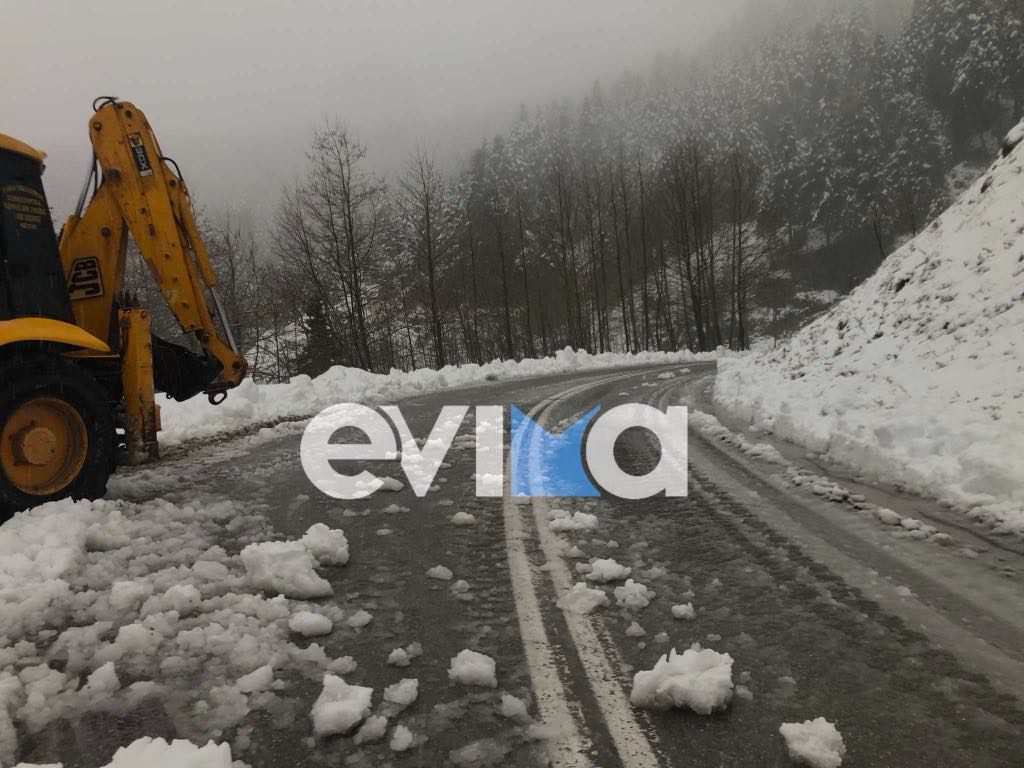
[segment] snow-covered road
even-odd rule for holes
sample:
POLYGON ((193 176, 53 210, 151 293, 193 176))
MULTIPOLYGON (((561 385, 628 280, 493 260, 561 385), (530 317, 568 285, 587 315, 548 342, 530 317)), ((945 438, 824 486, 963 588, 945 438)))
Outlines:
MULTIPOLYGON (((116 747, 145 735, 227 742, 234 758, 252 766, 339 765, 787 766, 794 750, 809 749, 826 765, 839 744, 849 766, 1011 765, 1020 756, 1024 703, 1012 692, 1024 690, 1024 556, 992 546, 971 529, 920 522, 922 502, 865 487, 844 496, 809 463, 786 448, 769 450, 698 417, 690 426, 690 496, 685 499, 545 499, 527 503, 475 497, 473 423, 467 418, 433 492, 418 500, 408 488, 345 504, 322 496, 307 482, 298 460, 299 424, 172 457, 156 467, 123 472, 110 489, 122 501, 82 505, 80 550, 46 555, 57 577, 21 596, 19 620, 0 631, 0 693, 9 696, 18 760, 104 766, 116 747), (276 597, 256 588, 241 549, 262 540, 299 540, 317 523, 344 530, 347 563, 336 539, 320 533, 295 556, 319 559, 304 585, 331 593, 324 598, 276 597), (898 517, 892 526, 874 501, 898 517), (345 682, 323 684, 325 673, 345 682)), ((401 404, 414 435, 426 435, 445 404, 517 405, 549 428, 590 410, 626 402, 704 406, 713 364, 557 375, 418 396, 401 404)), ((644 472, 657 457, 647 436, 630 432, 615 447, 621 466, 644 472)), ((396 465, 381 463, 376 474, 400 476, 396 465)), ((36 548, 47 552, 46 529, 37 529, 36 548)), ((55 511, 50 525, 67 524, 55 511)))

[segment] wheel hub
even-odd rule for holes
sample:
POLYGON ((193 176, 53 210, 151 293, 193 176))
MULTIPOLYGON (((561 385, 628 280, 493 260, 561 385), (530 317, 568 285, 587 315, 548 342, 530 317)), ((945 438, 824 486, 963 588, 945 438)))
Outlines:
POLYGON ((75 406, 59 397, 36 397, 21 404, 7 418, 0 435, 0 468, 11 484, 24 493, 42 496, 53 494, 63 490, 75 480, 84 465, 88 449, 88 436, 84 421, 75 406))
POLYGON ((52 430, 46 427, 33 426, 20 432, 15 437, 14 453, 21 462, 33 466, 45 466, 54 460, 58 452, 57 437, 52 430))

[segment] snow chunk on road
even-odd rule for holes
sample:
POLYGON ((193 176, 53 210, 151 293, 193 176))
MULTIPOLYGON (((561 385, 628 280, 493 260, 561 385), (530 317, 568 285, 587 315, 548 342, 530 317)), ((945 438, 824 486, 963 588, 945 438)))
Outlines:
POLYGON ((400 647, 392 650, 387 659, 387 664, 399 667, 404 667, 410 665, 410 659, 406 649, 400 647))
POLYGON ((398 682, 385 688, 383 696, 385 702, 396 704, 404 708, 415 702, 418 697, 418 679, 412 678, 404 678, 398 682))
POLYGON ((314 733, 320 737, 349 732, 369 715, 373 692, 372 688, 348 685, 341 677, 326 673, 323 680, 323 689, 312 710, 314 733))
POLYGON ((556 606, 566 612, 582 614, 589 614, 598 607, 609 605, 608 596, 601 590, 588 587, 584 582, 577 582, 570 591, 557 601, 556 606))
POLYGON ((673 707, 688 708, 699 714, 706 715, 726 707, 732 698, 733 686, 731 675, 733 660, 728 653, 721 654, 709 649, 698 650, 690 648, 680 655, 673 649, 668 656, 662 656, 652 670, 640 671, 634 677, 630 702, 639 707, 663 710, 673 707))
POLYGON ((298 541, 256 543, 245 546, 240 555, 250 583, 255 588, 278 593, 293 599, 307 599, 330 596, 334 593, 331 585, 314 571, 316 562, 305 545, 298 541))
POLYGON ((349 547, 347 539, 343 531, 339 529, 332 529, 323 523, 316 523, 309 528, 301 540, 314 558, 322 565, 343 565, 349 562, 349 547))
POLYGON ((450 581, 453 577, 453 572, 448 568, 442 565, 438 565, 429 569, 426 573, 427 578, 445 581, 450 581))
POLYGON ((497 686, 495 661, 488 656, 465 648, 455 658, 451 659, 448 675, 451 680, 460 684, 496 688, 497 686))
POLYGON ((381 484, 378 490, 386 492, 397 492, 402 490, 406 486, 401 481, 391 477, 380 478, 381 484))
POLYGON ((617 604, 622 607, 630 609, 642 609, 647 607, 652 599, 656 596, 656 592, 648 588, 644 585, 636 582, 629 578, 624 585, 615 588, 614 592, 617 604))
POLYGON ((613 581, 626 579, 632 572, 631 568, 620 564, 613 559, 596 559, 590 564, 591 568, 586 577, 587 580, 602 583, 613 581))
POLYGON ((894 526, 900 525, 902 518, 898 513, 888 508, 879 507, 874 513, 877 519, 884 524, 894 526))
POLYGON ((692 620, 696 618, 696 612, 692 603, 687 603, 685 604, 681 604, 673 605, 671 609, 672 616, 677 619, 686 620, 692 620))
POLYGON ((311 637, 329 634, 333 629, 333 622, 327 616, 309 611, 300 611, 291 615, 288 623, 290 630, 305 637, 311 637))
POLYGON ((645 636, 647 633, 645 629, 638 623, 634 621, 629 625, 625 631, 625 636, 633 638, 645 636))
POLYGON ((356 733, 353 740, 356 745, 371 742, 378 741, 385 736, 388 722, 388 718, 383 716, 374 715, 369 717, 359 729, 356 733))
POLYGON ((813 768, 839 768, 846 751, 842 737, 837 727, 822 717, 800 723, 784 723, 779 730, 785 741, 790 757, 798 763, 813 768))
POLYGON ((407 750, 413 746, 414 738, 412 733, 405 725, 398 725, 393 729, 391 738, 389 744, 391 750, 397 752, 402 752, 407 750))
POLYGON ((170 587, 163 595, 163 603, 172 610, 177 611, 180 616, 185 616, 192 613, 202 602, 201 594, 196 587, 190 584, 177 584, 170 587))
POLYGON ((356 628, 360 628, 365 626, 371 622, 373 618, 372 614, 362 609, 360 609, 346 619, 346 623, 349 627, 356 628))
POLYGON ((526 703, 522 700, 508 693, 503 693, 501 697, 500 714, 504 717, 519 722, 527 722, 531 720, 528 711, 526 703))
POLYGON ((145 737, 137 740, 130 745, 117 750, 112 759, 104 768, 171 768, 232 768, 232 760, 230 748, 227 744, 216 744, 212 741, 201 747, 184 740, 175 740, 169 743, 163 739, 145 737))
POLYGON ((593 530, 598 527, 598 519, 596 515, 584 512, 576 512, 569 515, 554 518, 550 520, 548 524, 551 531, 556 532, 567 532, 576 531, 593 530))
POLYGON ((238 679, 236 683, 236 688, 242 693, 252 693, 266 690, 272 683, 274 678, 272 665, 267 664, 238 679))
POLYGON ((454 514, 451 518, 451 523, 457 527, 467 527, 475 525, 477 521, 476 517, 472 514, 460 511, 454 514))
POLYGON ((121 688, 121 683, 117 676, 114 662, 108 662, 91 673, 81 691, 81 696, 86 698, 99 699, 105 698, 110 694, 121 688))

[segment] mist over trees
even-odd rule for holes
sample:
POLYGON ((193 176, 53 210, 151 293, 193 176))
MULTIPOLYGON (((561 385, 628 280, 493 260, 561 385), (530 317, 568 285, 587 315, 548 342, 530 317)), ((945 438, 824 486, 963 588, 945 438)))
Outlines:
POLYGON ((521 113, 507 131, 480 144, 459 171, 439 167, 428 151, 415 149, 400 176, 385 181, 369 171, 365 149, 342 124, 327 123, 313 136, 303 180, 284 193, 269 236, 258 240, 227 222, 208 222, 213 254, 226 287, 229 319, 261 380, 280 380, 300 373, 315 375, 338 363, 378 371, 551 354, 566 346, 597 351, 746 348, 755 337, 792 332, 804 296, 823 289, 846 292, 871 273, 896 246, 921 230, 992 155, 1003 133, 1024 114, 1024 2, 1020 0, 918 0, 905 4, 905 16, 876 12, 877 4, 847 4, 809 19, 801 2, 784 7, 765 24, 763 11, 724 34, 702 56, 658 55, 648 75, 626 74, 610 88, 596 84, 582 100, 521 113))

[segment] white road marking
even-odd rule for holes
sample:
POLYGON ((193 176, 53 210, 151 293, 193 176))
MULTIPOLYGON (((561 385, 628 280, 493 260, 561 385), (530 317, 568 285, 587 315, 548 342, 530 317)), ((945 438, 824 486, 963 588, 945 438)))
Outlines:
MULTIPOLYGON (((609 657, 607 648, 599 639, 594 625, 587 616, 569 612, 564 612, 569 631, 621 762, 624 768, 658 768, 660 763, 647 736, 635 718, 629 699, 617 679, 616 666, 609 657)), ((562 554, 561 541, 547 526, 548 502, 543 498, 533 498, 532 503, 537 531, 557 600, 561 599, 572 588, 573 580, 562 554)), ((538 404, 529 414, 531 419, 543 418, 552 405, 599 384, 607 383, 609 378, 602 381, 579 386, 538 404)), ((538 452, 530 450, 531 474, 536 477, 533 461, 538 461, 538 452)))
POLYGON ((509 494, 508 483, 509 469, 506 473, 506 495, 503 506, 506 552, 519 627, 540 719, 544 724, 557 730, 557 735, 545 741, 552 768, 593 768, 594 763, 585 756, 589 746, 582 736, 568 705, 568 698, 557 668, 540 610, 531 568, 526 552, 527 534, 522 525, 521 508, 509 494))

